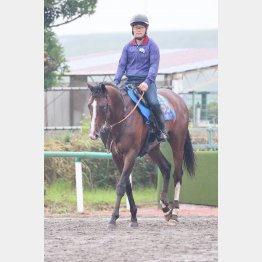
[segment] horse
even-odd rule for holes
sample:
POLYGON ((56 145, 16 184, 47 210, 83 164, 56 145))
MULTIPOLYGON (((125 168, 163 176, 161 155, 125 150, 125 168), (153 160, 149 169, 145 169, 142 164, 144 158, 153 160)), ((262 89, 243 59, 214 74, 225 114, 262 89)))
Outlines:
MULTIPOLYGON (((124 94, 112 83, 102 82, 95 85, 87 84, 91 92, 90 98, 88 102, 88 107, 90 112, 91 118, 89 138, 95 140, 99 138, 105 128, 108 132, 105 138, 103 135, 103 141, 111 153, 114 162, 121 175, 116 187, 116 194, 117 196, 114 209, 107 228, 114 228, 119 217, 119 210, 122 197, 126 192, 130 207, 131 219, 129 227, 138 227, 137 216, 137 209, 132 192, 132 188, 129 178, 135 163, 137 157, 145 141, 149 129, 138 110, 134 110, 135 105, 128 95, 124 94)), ((188 109, 184 101, 179 95, 175 94, 172 90, 161 88, 157 92, 169 102, 176 114, 175 120, 165 121, 165 126, 168 136, 167 140, 171 147, 175 166, 173 174, 174 182, 174 201, 168 201, 168 187, 171 169, 171 165, 162 153, 160 149, 160 142, 154 140, 147 149, 147 153, 152 160, 159 168, 163 177, 163 184, 162 191, 160 195, 160 203, 166 221, 170 224, 175 224, 178 222, 179 202, 180 189, 182 184, 183 163, 191 177, 195 175, 195 158, 190 135, 188 128, 189 120, 189 114, 188 109)))

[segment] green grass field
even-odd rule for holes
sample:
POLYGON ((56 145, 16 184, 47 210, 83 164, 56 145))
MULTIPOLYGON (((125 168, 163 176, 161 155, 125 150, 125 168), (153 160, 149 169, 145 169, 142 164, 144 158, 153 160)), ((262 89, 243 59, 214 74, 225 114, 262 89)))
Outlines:
MULTIPOLYGON (((45 187, 45 195, 44 199, 45 209, 49 214, 57 214, 72 213, 76 212, 76 196, 75 187, 67 182, 62 181, 58 181, 45 187)), ((84 190, 84 204, 85 210, 89 211, 98 210, 105 210, 112 209, 116 199, 116 193, 114 189, 91 189, 89 190, 84 190)), ((154 188, 133 188, 133 193, 137 206, 153 206, 157 207, 157 190, 154 188)), ((124 196, 121 203, 121 207, 125 207, 126 203, 126 197, 124 196)))

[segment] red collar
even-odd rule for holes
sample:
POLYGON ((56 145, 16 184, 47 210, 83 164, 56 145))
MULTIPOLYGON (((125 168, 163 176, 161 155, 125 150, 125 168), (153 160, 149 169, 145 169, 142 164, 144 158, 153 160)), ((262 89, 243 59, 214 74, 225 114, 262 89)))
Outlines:
MULTIPOLYGON (((146 34, 146 36, 143 40, 141 44, 142 45, 147 45, 147 44, 149 40, 149 38, 146 34)), ((134 39, 129 42, 133 45, 137 45, 136 41, 134 40, 136 39, 134 39)))

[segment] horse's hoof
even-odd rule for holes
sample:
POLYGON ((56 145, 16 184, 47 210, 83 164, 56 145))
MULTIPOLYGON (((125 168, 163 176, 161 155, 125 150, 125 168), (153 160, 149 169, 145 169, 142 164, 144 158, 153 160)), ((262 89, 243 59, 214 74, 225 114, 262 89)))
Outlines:
POLYGON ((170 219, 168 222, 168 225, 174 226, 175 225, 179 222, 174 219, 170 219))
POLYGON ((174 214, 173 213, 171 219, 175 220, 175 221, 179 222, 178 219, 178 215, 174 214))
POLYGON ((138 227, 138 223, 136 222, 130 222, 129 226, 127 227, 133 228, 137 228, 138 227))
POLYGON ((116 229, 116 224, 109 223, 107 226, 107 229, 112 230, 112 229, 116 229))
POLYGON ((164 214, 164 219, 165 217, 166 221, 169 221, 172 217, 172 210, 170 209, 169 211, 164 214))
POLYGON ((176 225, 179 221, 178 220, 178 216, 174 214, 172 214, 172 216, 168 222, 169 225, 176 225))

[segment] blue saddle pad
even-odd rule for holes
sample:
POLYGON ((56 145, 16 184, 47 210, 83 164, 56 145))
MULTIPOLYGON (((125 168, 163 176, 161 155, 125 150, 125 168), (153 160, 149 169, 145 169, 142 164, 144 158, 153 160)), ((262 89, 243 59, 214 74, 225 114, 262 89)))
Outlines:
MULTIPOLYGON (((171 120, 175 119, 176 115, 174 110, 173 109, 170 105, 167 99, 162 96, 158 94, 158 98, 161 108, 162 111, 164 115, 164 119, 167 120, 171 120)), ((151 113, 149 109, 141 103, 140 104, 139 102, 138 107, 144 119, 146 125, 150 123, 150 115, 151 113)), ((129 97, 136 103, 137 103, 138 99, 134 93, 132 89, 128 88, 127 92, 128 92, 129 97)))

